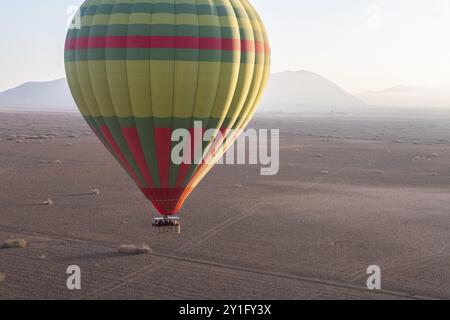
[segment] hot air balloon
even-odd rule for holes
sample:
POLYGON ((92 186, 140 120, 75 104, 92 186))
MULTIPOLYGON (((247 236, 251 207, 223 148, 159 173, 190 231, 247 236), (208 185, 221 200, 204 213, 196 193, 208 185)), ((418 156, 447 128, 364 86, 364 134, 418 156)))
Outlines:
MULTIPOLYGON (((100 140, 127 172, 160 215, 167 217, 177 215, 186 199, 247 125, 254 115, 269 75, 270 63, 270 50, 267 35, 262 20, 248 0, 86 0, 79 9, 78 23, 69 29, 65 45, 65 65, 68 82, 75 101, 82 115, 100 140), (201 122, 201 132, 214 128, 218 134, 208 141, 201 141, 204 161, 197 163, 186 161, 177 165, 171 160, 172 136, 174 130, 182 128, 193 132, 195 122, 201 122)), ((165 219, 154 224, 172 227, 177 224, 175 220, 165 219)))

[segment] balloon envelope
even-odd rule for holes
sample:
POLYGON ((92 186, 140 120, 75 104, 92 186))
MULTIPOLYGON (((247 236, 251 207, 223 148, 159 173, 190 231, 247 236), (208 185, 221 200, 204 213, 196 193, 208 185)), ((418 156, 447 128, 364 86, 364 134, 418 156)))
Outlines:
MULTIPOLYGON (((101 141, 133 179, 144 194, 162 215, 172 215, 178 213, 187 197, 237 136, 229 129, 244 129, 253 116, 268 78, 270 66, 270 52, 267 35, 263 23, 255 10, 247 0, 89 0, 84 2, 67 36, 65 47, 65 67, 70 88, 81 113, 101 141), (201 122, 201 132, 214 128, 216 133, 208 142, 199 142, 206 151, 202 156, 211 160, 198 164, 187 161, 176 165, 170 154, 175 144, 172 140, 172 132, 177 129, 186 129, 194 133, 195 122, 201 122)), ((191 146, 194 151, 198 142, 191 140, 191 146)))

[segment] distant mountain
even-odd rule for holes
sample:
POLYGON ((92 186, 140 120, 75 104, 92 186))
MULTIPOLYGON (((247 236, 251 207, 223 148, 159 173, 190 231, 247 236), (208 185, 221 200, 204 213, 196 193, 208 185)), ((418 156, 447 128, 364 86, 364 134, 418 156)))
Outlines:
POLYGON ((42 82, 28 82, 15 88, 5 91, 0 93, 0 107, 10 108, 34 108, 39 109, 43 108, 56 109, 61 109, 63 110, 75 108, 75 104, 71 95, 66 79, 59 79, 54 81, 42 82))
MULTIPOLYGON (((283 109, 287 111, 294 110, 299 106, 322 106, 326 107, 353 106, 365 106, 362 101, 341 89, 335 84, 316 74, 306 71, 299 71, 297 72, 285 72, 272 74, 262 102, 262 109, 267 111, 283 109)), ((47 82, 29 82, 13 89, 8 90, 0 94, 0 107, 10 107, 64 109, 76 109, 65 78, 47 82)))
POLYGON ((358 95, 360 99, 371 105, 382 106, 411 107, 422 107, 445 108, 450 108, 450 87, 444 88, 426 88, 407 86, 398 86, 378 91, 366 91, 358 95))
POLYGON ((262 103, 262 110, 281 109, 291 111, 297 106, 324 106, 329 107, 352 106, 365 106, 364 102, 342 89, 334 83, 317 74, 307 71, 299 71, 295 72, 284 72, 272 74, 269 81, 262 103))

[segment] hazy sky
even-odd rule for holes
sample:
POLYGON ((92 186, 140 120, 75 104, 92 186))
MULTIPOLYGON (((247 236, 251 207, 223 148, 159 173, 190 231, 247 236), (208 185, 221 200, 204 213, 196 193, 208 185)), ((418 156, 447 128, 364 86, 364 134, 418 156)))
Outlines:
MULTIPOLYGON (((406 85, 440 87, 450 86, 450 0, 262 0, 252 0, 263 18, 270 36, 273 53, 273 71, 296 70, 308 70, 318 73, 335 82, 348 91, 355 93, 369 89, 380 89, 397 85, 406 85)), ((41 81, 64 77, 63 52, 66 24, 69 19, 68 7, 81 4, 84 0, 23 0, 4 3, 0 12, 0 25, 2 31, 0 35, 0 91, 13 87, 27 81, 41 81)))

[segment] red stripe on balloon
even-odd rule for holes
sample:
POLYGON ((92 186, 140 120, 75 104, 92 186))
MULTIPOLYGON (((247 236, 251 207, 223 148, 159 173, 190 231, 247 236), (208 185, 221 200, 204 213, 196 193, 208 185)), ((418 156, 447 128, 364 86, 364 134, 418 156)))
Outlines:
POLYGON ((175 187, 180 188, 182 185, 191 166, 191 164, 186 164, 184 163, 179 166, 179 167, 177 179, 175 187))
POLYGON ((169 172, 171 160, 171 146, 172 142, 171 140, 172 128, 154 128, 154 136, 156 148, 156 152, 158 164, 158 168, 161 188, 168 188, 169 184, 169 172))
POLYGON ((127 128, 122 128, 123 135, 133 155, 133 157, 136 162, 145 181, 149 187, 153 187, 153 183, 145 157, 142 147, 137 129, 133 127, 127 128))
POLYGON ((187 49, 210 50, 239 51, 246 52, 269 53, 270 51, 268 44, 261 42, 249 40, 244 40, 228 38, 214 38, 198 37, 176 36, 112 36, 108 37, 81 37, 73 39, 67 39, 65 47, 66 50, 71 50, 105 48, 139 48, 172 49, 187 49))
POLYGON ((183 162, 179 167, 178 174, 176 182, 176 186, 177 188, 181 187, 184 180, 192 164, 192 162, 194 158, 194 142, 193 144, 194 138, 194 130, 195 129, 191 128, 189 130, 191 139, 190 140, 190 158, 188 162, 186 164, 183 160, 183 162))
POLYGON ((103 135, 110 146, 112 150, 116 156, 120 161, 121 164, 133 179, 139 187, 141 184, 139 180, 133 171, 130 165, 123 154, 119 147, 116 143, 110 131, 106 125, 100 127, 100 130, 103 135))
POLYGON ((169 216, 172 215, 177 214, 180 210, 183 204, 186 199, 183 195, 187 192, 186 188, 141 188, 142 193, 143 192, 147 199, 149 199, 160 214, 169 216))
POLYGON ((196 150, 203 147, 203 135, 205 130, 202 128, 197 128, 197 132, 195 132, 195 128, 190 128, 189 131, 191 139, 190 142, 190 152, 191 152, 189 161, 186 163, 183 162, 179 167, 176 183, 176 187, 181 187, 192 165, 197 165, 196 160, 204 161, 202 153, 198 155, 203 159, 196 159, 196 150))

